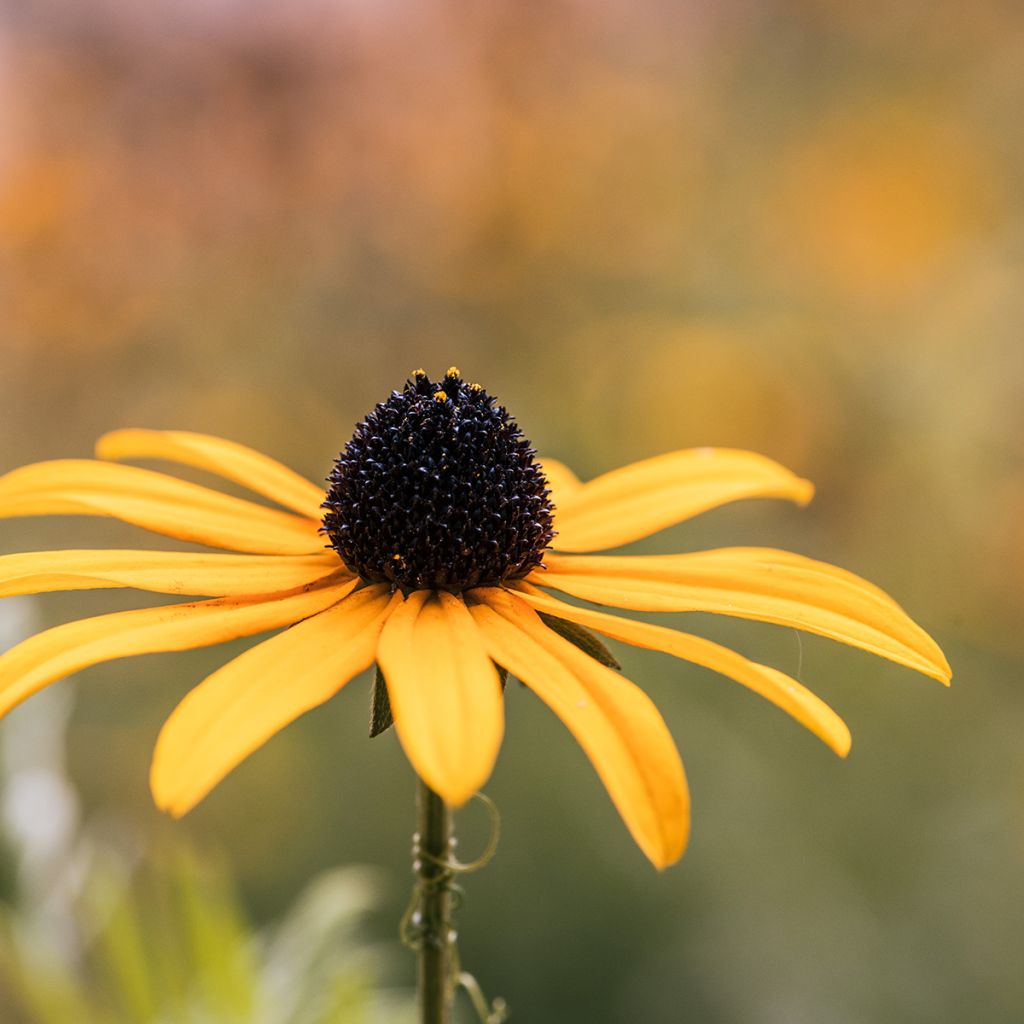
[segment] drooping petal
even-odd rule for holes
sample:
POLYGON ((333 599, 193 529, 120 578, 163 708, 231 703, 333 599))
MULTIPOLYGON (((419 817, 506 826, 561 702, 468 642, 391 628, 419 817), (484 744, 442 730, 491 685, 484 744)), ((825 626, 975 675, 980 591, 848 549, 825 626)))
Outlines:
POLYGON ((227 598, 115 613, 70 622, 35 635, 0 655, 0 716, 43 687, 77 671, 99 663, 141 654, 197 648, 290 625, 326 609, 339 601, 355 587, 356 581, 348 577, 339 582, 329 577, 319 583, 294 591, 243 598, 227 598))
POLYGON ((571 495, 583 486, 582 482, 568 466, 557 460, 545 457, 541 462, 541 468, 547 480, 549 489, 551 493, 550 497, 556 508, 556 516, 562 503, 568 500, 571 495))
POLYGON ((557 508, 558 534, 554 545, 558 550, 584 552, 606 549, 634 541, 728 502, 751 498, 782 498, 806 505, 813 495, 813 486, 768 458, 750 452, 728 449, 703 448, 673 452, 616 469, 580 486, 562 499, 557 508))
POLYGON ((0 597, 60 591, 125 587, 168 594, 214 596, 241 596, 289 590, 305 585, 341 569, 337 556, 332 554, 300 556, 215 554, 129 550, 57 550, 53 551, 19 553, 0 556, 0 597))
POLYGON ((490 656, 529 686, 556 713, 584 749, 639 847, 659 869, 677 861, 685 847, 689 830, 689 799, 682 763, 665 723, 649 698, 629 680, 597 662, 547 628, 529 605, 515 594, 494 588, 470 591, 471 612, 480 629, 490 656))
POLYGON ((526 583, 516 586, 524 600, 537 610, 569 620, 613 638, 638 647, 664 652, 720 673, 742 684, 776 705, 816 735, 840 756, 847 756, 851 743, 850 732, 843 720, 824 702, 800 683, 774 668, 748 660, 738 653, 706 639, 656 625, 624 619, 618 616, 570 605, 551 597, 526 583))
POLYGON ((478 630, 463 600, 445 592, 416 591, 391 615, 380 638, 378 660, 386 680, 398 738, 414 768, 425 783, 452 805, 461 805, 486 782, 491 773, 500 746, 504 725, 501 683, 478 630))
POLYGON ((96 445, 96 456, 101 459, 118 460, 151 458, 171 461, 203 469, 233 481, 306 517, 318 520, 322 517, 321 507, 325 494, 323 489, 277 461, 249 447, 216 437, 192 432, 137 429, 124 429, 111 432, 100 438, 96 445))
POLYGON ((186 696, 165 723, 157 742, 151 772, 151 789, 157 806, 176 816, 184 815, 236 766, 294 719, 329 699, 351 679, 374 662, 379 633, 394 602, 388 586, 377 584, 352 593, 334 606, 253 647, 209 676, 186 696))
POLYGON ((73 514, 108 516, 181 540, 245 552, 273 554, 321 554, 325 546, 318 522, 243 500, 145 469, 86 460, 57 460, 20 467, 0 477, 0 518, 36 515, 73 514))
POLYGON ((826 636, 909 667, 948 684, 951 669, 937 644, 885 592, 845 570, 791 553, 761 548, 735 548, 668 556, 547 556, 545 570, 533 573, 528 580, 538 586, 554 588, 595 603, 646 611, 702 611, 775 623, 826 636))

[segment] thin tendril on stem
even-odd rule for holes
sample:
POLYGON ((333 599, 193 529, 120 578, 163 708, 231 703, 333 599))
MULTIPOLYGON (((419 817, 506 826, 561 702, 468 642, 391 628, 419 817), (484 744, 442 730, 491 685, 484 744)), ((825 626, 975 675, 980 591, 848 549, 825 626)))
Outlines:
POLYGON ((482 869, 495 855, 500 835, 500 818, 492 800, 480 793, 474 794, 485 806, 491 820, 491 832, 484 850, 475 860, 465 863, 455 860, 452 815, 445 802, 421 780, 418 785, 418 828, 413 838, 413 869, 416 880, 410 902, 402 918, 400 932, 403 944, 417 952, 420 1024, 447 1024, 456 989, 460 987, 466 991, 482 1024, 502 1024, 508 1017, 507 1004, 499 998, 489 1005, 476 979, 461 969, 452 914, 461 900, 462 890, 454 881, 455 876, 482 869))

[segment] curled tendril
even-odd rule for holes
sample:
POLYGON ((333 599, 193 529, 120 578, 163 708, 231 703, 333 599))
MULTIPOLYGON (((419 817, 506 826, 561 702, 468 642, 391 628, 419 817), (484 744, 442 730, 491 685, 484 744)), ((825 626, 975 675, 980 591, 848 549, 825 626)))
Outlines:
POLYGON ((504 999, 500 996, 488 1003, 475 977, 467 972, 458 973, 458 983, 467 993, 478 1016, 481 1024, 503 1024, 509 1018, 509 1009, 504 999))
MULTIPOLYGON (((484 805, 490 819, 491 828, 487 842, 481 854, 471 861, 463 862, 454 857, 454 839, 450 840, 448 857, 440 858, 422 849, 419 833, 414 834, 412 853, 417 877, 410 900, 400 922, 400 937, 403 945, 417 953, 426 941, 438 941, 436 934, 426 926, 421 909, 428 894, 447 891, 451 894, 453 911, 461 905, 463 890, 455 881, 456 876, 481 870, 494 858, 500 838, 500 815, 494 802, 483 793, 478 792, 473 796, 484 805), (424 861, 439 869, 436 873, 424 879, 417 870, 424 861)), ((466 992, 482 1024, 505 1024, 509 1012, 505 1000, 499 997, 489 1003, 475 977, 461 968, 456 931, 445 921, 439 940, 448 944, 450 957, 449 985, 452 991, 461 988, 466 992)))
MULTIPOLYGON (((452 857, 440 859, 422 850, 418 851, 419 858, 433 864, 453 876, 475 872, 487 866, 495 855, 500 839, 500 815, 494 802, 482 792, 476 792, 473 798, 480 801, 484 806, 490 819, 491 829, 485 848, 478 857, 471 861, 463 863, 452 857)), ((414 839, 414 853, 416 844, 414 839)))

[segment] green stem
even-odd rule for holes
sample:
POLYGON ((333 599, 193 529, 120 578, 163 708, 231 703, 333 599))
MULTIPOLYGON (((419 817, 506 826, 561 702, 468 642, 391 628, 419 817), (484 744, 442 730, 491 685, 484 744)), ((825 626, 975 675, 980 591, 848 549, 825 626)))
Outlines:
POLYGON ((418 779, 418 853, 414 866, 421 894, 419 927, 421 939, 418 945, 418 980, 420 1011, 420 1024, 448 1024, 453 993, 451 979, 452 921, 451 871, 445 867, 452 854, 452 815, 444 800, 418 779))

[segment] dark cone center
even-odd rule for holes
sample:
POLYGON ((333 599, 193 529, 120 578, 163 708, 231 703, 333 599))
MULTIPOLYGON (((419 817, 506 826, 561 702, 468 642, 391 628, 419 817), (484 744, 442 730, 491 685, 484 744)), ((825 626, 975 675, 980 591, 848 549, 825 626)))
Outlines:
POLYGON ((455 591, 522 578, 538 565, 554 534, 547 483, 533 449, 505 408, 478 385, 465 383, 454 367, 441 381, 433 382, 421 370, 361 422, 330 473, 323 524, 330 543, 350 569, 367 581, 390 582, 407 589, 441 588, 455 591))

